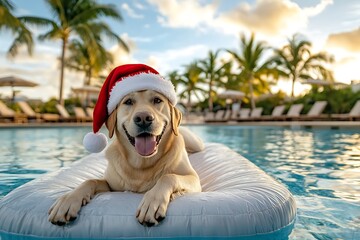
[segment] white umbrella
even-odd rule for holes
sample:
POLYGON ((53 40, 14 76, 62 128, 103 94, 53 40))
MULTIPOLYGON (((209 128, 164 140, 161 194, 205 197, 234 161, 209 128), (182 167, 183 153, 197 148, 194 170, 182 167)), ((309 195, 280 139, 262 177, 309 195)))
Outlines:
POLYGON ((77 96, 81 99, 83 106, 89 106, 91 100, 96 100, 101 89, 100 87, 86 85, 81 87, 76 88, 72 88, 72 90, 75 94, 77 96))
POLYGON ((308 79, 301 83, 306 84, 322 86, 337 85, 347 85, 347 84, 339 82, 332 82, 328 80, 314 79, 308 79))
POLYGON ((266 93, 268 94, 263 94, 257 97, 256 99, 257 101, 261 101, 275 96, 275 95, 271 93, 266 93))
POLYGON ((86 85, 81 87, 76 88, 72 88, 72 91, 77 94, 82 93, 92 93, 97 94, 99 93, 101 89, 100 87, 86 85))
POLYGON ((15 95, 14 87, 33 87, 38 86, 38 84, 21 78, 12 76, 8 76, 0 78, 0 86, 3 87, 11 87, 12 91, 12 98, 14 101, 15 95))
POLYGON ((232 90, 227 90, 223 92, 218 94, 218 97, 221 98, 238 99, 236 100, 242 99, 245 95, 245 93, 240 91, 232 90))

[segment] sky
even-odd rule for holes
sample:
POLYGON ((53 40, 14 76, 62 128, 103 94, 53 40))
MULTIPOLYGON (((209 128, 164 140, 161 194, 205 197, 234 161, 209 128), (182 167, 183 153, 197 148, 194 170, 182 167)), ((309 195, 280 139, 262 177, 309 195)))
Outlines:
MULTIPOLYGON (((129 54, 109 40, 105 42, 107 49, 114 54, 114 66, 129 63, 145 63, 155 68, 163 75, 174 70, 182 70, 184 65, 188 64, 197 59, 202 59, 206 57, 209 50, 215 51, 221 49, 239 50, 239 39, 240 33, 249 34, 254 31, 258 40, 265 41, 272 47, 282 47, 294 33, 299 33, 313 44, 313 53, 325 51, 333 55, 335 62, 330 66, 333 71, 336 81, 348 83, 352 80, 360 80, 360 2, 356 0, 200 0, 103 0, 99 3, 113 4, 119 9, 123 17, 123 22, 117 22, 105 19, 112 29, 127 42, 131 50, 129 54)), ((46 100, 52 97, 58 97, 59 77, 59 63, 57 59, 60 55, 61 41, 49 41, 41 42, 36 40, 33 56, 28 56, 25 50, 21 51, 16 57, 11 59, 7 58, 6 53, 14 37, 7 31, 0 31, 0 77, 14 75, 36 82, 40 86, 33 88, 21 88, 19 94, 31 98, 46 100)), ((52 18, 51 13, 43 0, 13 0, 16 10, 14 15, 19 16, 31 15, 52 18)), ((69 95, 72 87, 78 87, 83 85, 84 74, 66 70, 64 87, 65 97, 69 95)), ((273 91, 280 89, 290 92, 290 81, 279 81, 278 86, 273 91)), ((295 87, 297 94, 310 87, 298 83, 295 87)), ((0 87, 1 97, 10 95, 10 88, 0 87)), ((43 33, 47 29, 31 28, 36 35, 43 33)))

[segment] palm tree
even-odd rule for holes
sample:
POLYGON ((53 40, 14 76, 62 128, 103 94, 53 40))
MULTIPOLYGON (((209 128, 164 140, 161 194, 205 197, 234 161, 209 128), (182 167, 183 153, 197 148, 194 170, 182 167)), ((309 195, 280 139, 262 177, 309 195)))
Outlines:
POLYGON ((208 56, 206 59, 202 60, 199 61, 199 67, 205 75, 205 78, 208 85, 208 100, 209 110, 212 111, 213 107, 213 96, 215 95, 214 86, 214 85, 219 83, 222 76, 222 72, 226 65, 224 64, 220 64, 216 61, 218 61, 218 55, 220 51, 221 50, 219 50, 215 52, 209 51, 208 56))
POLYGON ((16 9, 15 8, 12 2, 8 0, 0 0, 0 30, 5 29, 10 30, 15 36, 14 42, 13 42, 8 51, 9 56, 14 57, 18 52, 18 48, 22 45, 26 45, 29 55, 31 55, 33 51, 33 40, 31 32, 25 26, 21 19, 14 16, 12 12, 16 9))
POLYGON ((200 87, 199 84, 204 83, 204 79, 201 78, 201 76, 202 70, 198 67, 198 63, 196 61, 186 66, 185 65, 185 70, 184 74, 180 75, 180 78, 176 81, 178 81, 178 85, 182 85, 184 88, 179 94, 180 98, 187 98, 187 102, 186 107, 189 112, 191 109, 191 95, 195 95, 200 102, 201 98, 199 94, 199 93, 203 93, 206 91, 200 87))
POLYGON ((230 90, 239 90, 241 83, 239 76, 239 74, 236 74, 233 70, 234 63, 233 61, 229 61, 224 63, 223 62, 222 68, 219 75, 221 76, 219 80, 219 81, 216 82, 216 86, 222 88, 230 90))
POLYGON ((66 58, 65 63, 65 67, 78 71, 85 73, 84 85, 91 85, 92 78, 96 78, 100 76, 101 72, 109 66, 113 62, 113 58, 112 54, 107 51, 99 42, 96 48, 89 47, 92 45, 85 44, 81 40, 75 39, 70 42, 68 49, 70 53, 70 56, 66 58))
POLYGON ((179 86, 179 85, 183 84, 183 82, 181 78, 181 75, 177 72, 179 71, 175 70, 167 74, 168 79, 171 81, 174 86, 175 90, 176 92, 177 90, 179 86))
POLYGON ((331 57, 325 53, 311 54, 311 43, 305 40, 301 40, 296 33, 291 39, 288 39, 288 44, 281 49, 276 50, 278 57, 276 61, 279 66, 279 70, 283 73, 281 74, 284 75, 291 79, 292 83, 291 97, 294 98, 294 87, 295 83, 298 79, 302 79, 317 78, 324 79, 332 81, 334 80, 332 72, 325 67, 324 64, 332 62, 332 57, 331 57))
POLYGON ((255 42, 255 36, 253 32, 248 40, 244 34, 241 35, 240 52, 238 53, 235 51, 227 50, 233 57, 238 65, 241 71, 239 76, 240 80, 244 82, 248 87, 250 95, 251 106, 254 110, 255 106, 254 93, 254 87, 259 88, 268 89, 268 84, 267 79, 271 74, 275 79, 277 76, 277 70, 271 65, 274 63, 274 59, 270 58, 266 60, 261 63, 262 59, 267 48, 264 42, 255 42))
POLYGON ((98 37, 104 35, 118 41, 118 43, 128 51, 128 48, 124 41, 112 31, 108 25, 99 19, 105 16, 121 21, 122 18, 119 12, 114 5, 108 4, 99 4, 94 0, 46 0, 46 2, 54 16, 54 20, 42 18, 41 20, 27 17, 26 22, 30 23, 45 24, 52 27, 49 31, 39 36, 40 40, 60 40, 62 44, 61 55, 60 59, 61 63, 60 68, 60 79, 59 102, 63 105, 63 89, 65 61, 65 57, 68 44, 71 38, 80 38, 85 43, 90 45, 89 48, 97 47, 98 37))

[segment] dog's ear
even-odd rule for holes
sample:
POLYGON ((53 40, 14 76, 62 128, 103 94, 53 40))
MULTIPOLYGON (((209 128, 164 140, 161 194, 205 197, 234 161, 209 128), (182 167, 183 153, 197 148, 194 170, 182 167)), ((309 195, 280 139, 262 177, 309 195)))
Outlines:
POLYGON ((109 134, 109 138, 112 138, 117 122, 117 109, 115 109, 110 115, 107 120, 105 124, 108 130, 109 134))
POLYGON ((179 132, 178 128, 181 122, 182 116, 182 114, 177 108, 173 106, 169 103, 170 110, 171 114, 171 124, 173 133, 177 136, 178 136, 179 132))

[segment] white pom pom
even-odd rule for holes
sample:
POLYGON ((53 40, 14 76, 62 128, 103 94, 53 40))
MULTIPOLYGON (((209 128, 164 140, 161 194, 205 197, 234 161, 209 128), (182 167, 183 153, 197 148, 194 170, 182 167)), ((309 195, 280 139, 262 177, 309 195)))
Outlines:
POLYGON ((106 147, 108 140, 107 142, 107 137, 102 133, 96 133, 90 132, 85 135, 83 140, 83 144, 86 150, 90 151, 88 152, 96 153, 100 152, 106 147))

